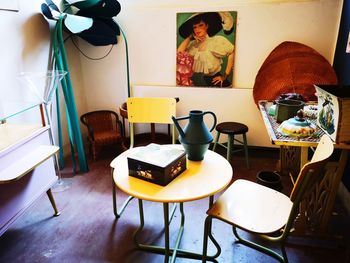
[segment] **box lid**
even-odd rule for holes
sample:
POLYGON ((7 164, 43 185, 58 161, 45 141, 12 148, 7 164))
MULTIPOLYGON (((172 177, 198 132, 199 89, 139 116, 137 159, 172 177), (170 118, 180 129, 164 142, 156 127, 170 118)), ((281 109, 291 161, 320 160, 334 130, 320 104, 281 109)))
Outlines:
POLYGON ((152 143, 146 146, 142 147, 141 147, 130 155, 127 157, 129 158, 158 166, 159 167, 165 167, 182 156, 185 155, 185 151, 182 149, 176 149, 168 145, 161 145, 152 143))

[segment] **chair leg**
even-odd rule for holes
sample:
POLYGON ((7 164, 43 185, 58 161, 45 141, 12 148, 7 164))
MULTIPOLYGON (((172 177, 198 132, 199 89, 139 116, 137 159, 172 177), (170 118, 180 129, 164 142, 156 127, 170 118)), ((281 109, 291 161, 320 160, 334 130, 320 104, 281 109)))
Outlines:
POLYGON ((281 245, 283 256, 282 256, 271 249, 268 248, 261 245, 248 240, 242 238, 238 233, 236 227, 233 227, 232 229, 235 236, 241 244, 245 245, 249 247, 257 250, 274 258, 278 260, 279 262, 284 263, 288 263, 288 261, 284 247, 284 246, 282 243, 281 245))
POLYGON ((284 244, 283 242, 281 245, 281 249, 284 260, 285 263, 288 263, 288 259, 284 244))
POLYGON ((97 151, 96 146, 94 142, 92 142, 91 146, 93 158, 94 161, 98 160, 97 159, 97 151))
MULTIPOLYGON (((164 225, 164 234, 165 242, 164 262, 168 262, 171 255, 170 247, 170 243, 169 238, 170 240, 169 227, 169 204, 167 203, 163 203, 163 207, 164 225)), ((174 254, 173 257, 175 256, 174 254)), ((175 258, 174 259, 175 261, 175 258)))
POLYGON ((203 241, 202 262, 206 262, 207 253, 208 241, 209 232, 211 232, 211 224, 212 218, 209 216, 207 216, 205 220, 204 234, 203 241))
POLYGON ((227 151, 227 160, 230 162, 232 158, 232 154, 234 143, 234 135, 230 134, 228 134, 227 151))
POLYGON ((216 138, 214 143, 212 151, 213 150, 215 152, 217 144, 219 140, 220 136, 220 132, 217 132, 216 138))
POLYGON ((124 139, 126 138, 125 127, 125 119, 126 118, 122 117, 122 135, 124 139))
POLYGON ((221 253, 221 248, 220 246, 213 236, 211 231, 212 225, 212 218, 211 216, 207 216, 205 220, 204 228, 203 245, 202 258, 202 262, 206 262, 208 260, 216 262, 215 258, 217 258, 221 253), (215 246, 217 250, 215 254, 212 256, 207 257, 209 256, 207 254, 208 244, 208 236, 215 246))
POLYGON ((112 167, 111 171, 112 185, 112 189, 113 207, 113 211, 116 218, 119 218, 124 211, 126 207, 129 203, 134 197, 130 196, 126 199, 121 207, 119 212, 118 213, 117 207, 116 192, 116 188, 115 183, 113 179, 113 173, 114 169, 112 167))
POLYGON ((249 163, 248 148, 246 135, 244 132, 243 137, 244 149, 245 153, 246 163, 248 170, 250 167, 249 163))

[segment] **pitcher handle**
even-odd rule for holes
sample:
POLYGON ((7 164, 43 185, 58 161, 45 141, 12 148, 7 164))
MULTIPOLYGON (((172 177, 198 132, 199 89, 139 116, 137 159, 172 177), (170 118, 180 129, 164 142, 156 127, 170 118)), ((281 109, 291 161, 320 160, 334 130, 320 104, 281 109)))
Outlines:
POLYGON ((211 114, 213 116, 214 120, 214 122, 212 128, 210 129, 210 133, 216 126, 217 120, 216 116, 213 112, 209 111, 207 111, 203 113, 203 117, 205 114, 211 114))

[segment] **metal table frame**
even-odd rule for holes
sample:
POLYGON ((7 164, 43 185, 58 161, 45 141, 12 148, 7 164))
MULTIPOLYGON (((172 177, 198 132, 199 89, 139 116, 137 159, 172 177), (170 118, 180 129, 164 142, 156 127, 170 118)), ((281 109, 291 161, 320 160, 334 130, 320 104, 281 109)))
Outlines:
MULTIPOLYGON (((232 168, 225 158, 214 152, 210 151, 207 152, 205 158, 202 162, 197 162, 187 161, 187 169, 184 173, 180 175, 169 184, 163 187, 129 176, 128 175, 126 156, 130 150, 128 150, 111 162, 113 177, 114 181, 119 189, 128 194, 138 199, 140 224, 134 233, 133 238, 134 242, 138 249, 149 252, 159 254, 165 254, 164 262, 175 262, 176 257, 188 258, 202 260, 202 253, 197 253, 185 250, 180 248, 181 239, 184 231, 185 219, 185 215, 183 207, 183 202, 198 200, 204 198, 209 197, 209 207, 213 204, 214 198, 214 194, 219 192, 226 188, 232 179, 232 168), (150 244, 144 244, 139 242, 139 236, 144 226, 144 217, 143 200, 163 203, 164 235, 165 239, 164 246, 158 246, 150 244), (170 242, 169 226, 178 205, 181 217, 175 244, 171 247, 170 242), (190 187, 194 191, 186 191, 176 194, 176 190, 187 186, 188 190, 190 187), (194 181, 198 181, 200 185, 193 187, 194 181), (169 203, 174 203, 170 212, 169 210, 169 203), (208 177, 213 179, 208 182, 208 177), (203 191, 201 186, 205 186, 203 191), (158 196, 158 192, 163 192, 158 196), (185 193, 190 192, 188 196, 185 193)), ((216 249, 215 253, 206 257, 207 261, 217 262, 216 259, 220 254, 221 250, 219 245, 211 235, 209 235, 216 249)), ((117 207, 115 206, 116 217, 118 217, 117 207)), ((183 147, 179 145, 173 145, 173 147, 183 147)))

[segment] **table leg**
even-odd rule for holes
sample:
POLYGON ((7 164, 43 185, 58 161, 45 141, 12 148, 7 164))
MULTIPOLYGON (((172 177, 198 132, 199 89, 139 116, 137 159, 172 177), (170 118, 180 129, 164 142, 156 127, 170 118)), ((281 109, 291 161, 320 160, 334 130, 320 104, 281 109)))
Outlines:
POLYGON ((300 164, 300 155, 301 147, 292 146, 288 146, 282 145, 280 148, 280 171, 282 175, 286 175, 287 176, 291 175, 293 180, 292 180, 293 182, 296 178, 299 172, 300 164))
POLYGON ((141 245, 137 240, 137 236, 139 232, 143 229, 144 225, 144 220, 143 207, 143 203, 141 199, 138 199, 139 207, 139 211, 140 223, 139 227, 136 230, 133 235, 134 242, 136 246, 140 249, 143 249, 142 243, 141 245))
POLYGON ((209 208, 213 205, 214 201, 214 196, 213 195, 209 197, 209 208))
POLYGON ((119 211, 117 209, 116 190, 116 186, 113 178, 113 174, 114 168, 111 169, 112 187, 112 192, 113 210, 114 214, 116 218, 119 218, 124 211, 126 207, 129 203, 134 197, 133 196, 129 196, 124 202, 121 207, 119 211))
POLYGON ((300 171, 304 165, 308 162, 308 151, 309 147, 301 147, 300 152, 300 171))
POLYGON ((54 216, 59 216, 60 214, 60 212, 58 210, 53 196, 52 193, 51 189, 49 189, 48 191, 47 189, 47 194, 55 213, 54 212, 54 216))
POLYGON ((230 135, 229 133, 228 138, 227 156, 226 158, 230 163, 232 159, 232 153, 234 145, 234 135, 230 135))
MULTIPOLYGON (((175 245, 173 249, 172 258, 171 262, 175 262, 177 253, 179 249, 179 247, 182 237, 184 229, 185 217, 183 207, 183 203, 180 203, 180 207, 181 219, 180 227, 178 233, 178 235, 176 240, 175 245)), ((164 208, 164 216, 166 212, 164 208)), ((165 220, 165 215, 164 218, 165 220)), ((166 220, 165 222, 167 222, 166 220)))
MULTIPOLYGON (((169 204, 167 203, 163 203, 164 224, 165 246, 165 250, 164 255, 165 253, 164 262, 168 262, 169 261, 170 253, 170 243, 169 238, 170 240, 169 231, 169 204)), ((176 256, 176 252, 175 255, 173 253, 172 259, 174 259, 174 256, 176 256)), ((173 260, 171 261, 173 262, 173 260)))
MULTIPOLYGON (((139 227, 135 231, 133 236, 134 242, 138 249, 149 252, 164 255, 164 262, 170 262, 175 262, 176 257, 188 258, 202 260, 202 254, 196 253, 181 249, 179 249, 184 229, 185 217, 183 203, 180 203, 180 208, 181 220, 174 248, 170 246, 170 240, 169 227, 175 208, 171 211, 169 216, 169 203, 163 203, 164 223, 164 232, 165 240, 164 247, 152 245, 144 244, 138 242, 138 236, 143 228, 144 224, 143 202, 139 198, 139 207, 140 223, 139 227)), ((218 252, 213 256, 207 256, 206 259, 207 261, 218 262, 214 259, 220 254, 218 252)), ((218 245, 211 235, 210 237, 217 248, 218 245)), ((213 202, 213 197, 210 197, 211 203, 213 202)))

